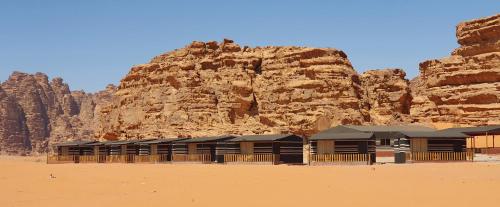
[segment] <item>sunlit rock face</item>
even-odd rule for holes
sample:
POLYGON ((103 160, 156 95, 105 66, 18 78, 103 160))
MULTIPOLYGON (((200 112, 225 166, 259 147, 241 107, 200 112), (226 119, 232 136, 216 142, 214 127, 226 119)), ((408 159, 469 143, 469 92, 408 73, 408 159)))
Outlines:
POLYGON ((361 97, 359 78, 343 51, 327 48, 283 47, 242 47, 227 39, 222 42, 194 42, 184 48, 172 51, 153 58, 150 63, 133 67, 127 76, 122 79, 113 104, 103 109, 100 132, 102 136, 118 137, 177 136, 197 136, 223 134, 273 133, 286 133, 310 134, 319 128, 336 124, 360 124, 369 119, 362 112, 360 103, 361 97))
POLYGON ((420 63, 420 75, 412 83, 413 100, 411 110, 411 115, 416 122, 451 123, 469 125, 479 125, 500 123, 500 15, 493 16, 460 23, 457 27, 457 36, 460 47, 454 50, 450 56, 437 60, 430 60, 420 63))
POLYGON ((370 70, 365 72, 360 75, 360 79, 362 83, 364 94, 365 107, 368 111, 370 119, 370 123, 380 125, 395 124, 407 122, 411 122, 409 115, 412 97, 409 85, 409 81, 405 78, 406 74, 402 69, 382 69, 378 70, 370 70))
POLYGON ((167 137, 191 137, 228 134, 292 133, 308 136, 323 129, 340 124, 402 124, 418 122, 422 124, 467 125, 500 124, 500 15, 460 23, 457 27, 457 36, 460 47, 454 50, 449 57, 421 62, 419 76, 410 81, 406 80, 406 73, 401 69, 389 69, 369 70, 359 75, 353 68, 345 53, 337 49, 284 46, 253 47, 241 46, 228 39, 219 42, 193 42, 185 47, 155 57, 148 63, 132 67, 130 71, 121 81, 119 87, 111 85, 104 90, 96 93, 86 93, 82 91, 71 91, 68 85, 59 77, 49 81, 47 76, 41 73, 31 74, 15 72, 0 87, 0 153, 23 154, 46 152, 51 144, 78 139, 97 139, 106 140, 167 137))

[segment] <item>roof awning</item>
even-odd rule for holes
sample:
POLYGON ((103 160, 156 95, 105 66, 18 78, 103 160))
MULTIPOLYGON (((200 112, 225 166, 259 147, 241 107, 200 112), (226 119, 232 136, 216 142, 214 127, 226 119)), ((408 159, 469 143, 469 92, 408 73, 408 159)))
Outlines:
POLYGON ((160 144, 169 143, 177 141, 185 140, 189 138, 165 138, 163 139, 157 139, 149 141, 140 142, 139 144, 143 145, 152 144, 160 144))
POLYGON ((80 140, 76 141, 74 141, 62 143, 56 144, 54 146, 62 147, 65 146, 78 146, 85 145, 93 143, 98 143, 98 141, 80 140))
POLYGON ((435 129, 419 125, 341 125, 341 126, 353 129, 364 132, 392 132, 411 131, 436 131, 435 129))
POLYGON ((361 133, 363 132, 358 133, 352 132, 354 133, 319 133, 314 135, 309 139, 312 140, 367 140, 374 139, 374 133, 361 133))
POLYGON ((444 131, 424 132, 419 132, 412 131, 408 132, 400 132, 407 138, 467 138, 471 136, 463 133, 451 131, 444 131))
POLYGON ((290 134, 270 134, 268 135, 243 135, 229 140, 227 141, 234 142, 255 142, 284 141, 302 141, 302 138, 296 135, 290 134))
POLYGON ((228 135, 222 135, 224 136, 220 136, 204 137, 194 138, 186 139, 178 141, 174 141, 177 143, 198 143, 209 142, 213 142, 222 141, 234 138, 234 136, 228 135))
POLYGON ((142 142, 154 140, 155 139, 135 139, 133 140, 123 140, 107 142, 103 145, 107 146, 111 146, 122 145, 137 144, 142 142))
POLYGON ((428 127, 417 125, 394 125, 390 126, 372 125, 359 126, 357 125, 340 125, 330 128, 319 133, 320 135, 325 133, 329 134, 340 133, 347 133, 343 136, 349 136, 346 134, 353 133, 373 133, 376 139, 392 139, 401 138, 405 136, 400 132, 405 131, 431 132, 436 131, 436 130, 428 127))
POLYGON ((440 130, 443 131, 447 131, 460 132, 468 135, 475 136, 490 134, 493 135, 500 135, 500 125, 489 125, 489 126, 469 127, 463 127, 451 128, 440 130))

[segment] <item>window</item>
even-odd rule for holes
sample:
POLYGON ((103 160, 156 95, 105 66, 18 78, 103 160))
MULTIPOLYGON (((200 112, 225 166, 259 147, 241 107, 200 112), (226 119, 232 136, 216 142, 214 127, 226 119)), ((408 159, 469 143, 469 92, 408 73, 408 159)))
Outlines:
POLYGON ((390 140, 391 139, 381 139, 380 141, 380 145, 383 146, 390 146, 391 145, 390 140))

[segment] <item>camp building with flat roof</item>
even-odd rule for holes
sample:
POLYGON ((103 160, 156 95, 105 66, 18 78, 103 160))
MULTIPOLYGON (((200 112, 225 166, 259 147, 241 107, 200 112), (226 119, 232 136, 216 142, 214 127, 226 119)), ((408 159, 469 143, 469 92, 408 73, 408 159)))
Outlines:
POLYGON ((470 138, 467 139, 467 145, 466 143, 468 149, 474 149, 476 153, 493 153, 497 154, 500 153, 500 125, 487 125, 489 126, 465 127, 459 127, 444 129, 441 131, 454 132, 458 132, 470 135, 470 138))
POLYGON ((225 141, 224 150, 224 163, 271 163, 275 164, 286 163, 290 164, 293 163, 303 163, 303 138, 299 136, 291 134, 269 134, 265 135, 244 135, 225 141))

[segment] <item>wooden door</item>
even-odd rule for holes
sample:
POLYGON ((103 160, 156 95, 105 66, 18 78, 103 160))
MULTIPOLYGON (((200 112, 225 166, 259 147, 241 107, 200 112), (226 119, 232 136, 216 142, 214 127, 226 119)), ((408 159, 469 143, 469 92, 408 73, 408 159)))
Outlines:
POLYGON ((188 146, 188 154, 197 154, 197 144, 195 143, 189 143, 188 146))
POLYGON ((240 153, 243 154, 253 154, 254 152, 254 143, 252 142, 240 142, 240 153))
POLYGON ((335 149, 335 145, 333 140, 319 140, 317 143, 317 154, 334 154, 335 149))

